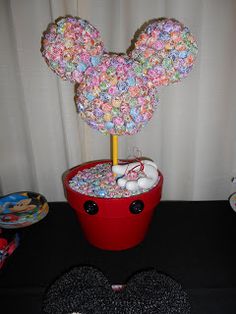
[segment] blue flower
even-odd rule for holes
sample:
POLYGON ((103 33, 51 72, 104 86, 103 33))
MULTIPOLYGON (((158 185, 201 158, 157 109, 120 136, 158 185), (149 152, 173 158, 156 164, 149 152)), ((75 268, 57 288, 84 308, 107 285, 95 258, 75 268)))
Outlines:
POLYGON ((130 113, 130 114, 134 120, 136 119, 139 114, 139 112, 137 108, 131 108, 130 113))
POLYGON ((86 64, 81 62, 81 63, 78 64, 77 69, 78 70, 81 72, 83 72, 87 69, 87 65, 86 64))
POLYGON ((91 93, 87 93, 85 96, 88 101, 93 101, 94 99, 94 95, 91 93))
POLYGON ((173 49, 169 54, 170 58, 174 61, 179 55, 179 52, 178 51, 173 49))
POLYGON ((128 83, 125 81, 120 81, 122 82, 118 82, 117 86, 119 91, 124 92, 128 90, 128 83))
POLYGON ((118 59, 117 61, 115 58, 112 58, 111 61, 111 65, 115 66, 119 65, 118 59))
POLYGON ((111 95, 108 94, 104 92, 101 92, 100 95, 100 99, 105 102, 107 102, 111 99, 111 95))
POLYGON ((160 33, 159 38, 160 40, 164 40, 165 41, 169 40, 170 36, 170 34, 166 32, 162 32, 164 33, 160 33))
POLYGON ((98 196, 103 197, 105 197, 107 193, 108 192, 104 189, 101 189, 97 191, 98 196))
POLYGON ((135 127, 135 123, 132 121, 131 121, 127 123, 126 126, 127 130, 130 131, 135 127))
POLYGON ((95 108, 94 111, 95 116, 100 117, 103 115, 103 111, 101 109, 97 108, 95 108))
POLYGON ((136 81, 134 77, 129 77, 128 80, 128 85, 131 86, 135 86, 136 81))
POLYGON ((180 52, 179 53, 179 58, 183 59, 187 57, 188 53, 187 51, 182 51, 180 52))
POLYGON ((105 128, 108 130, 112 129, 114 127, 114 123, 110 122, 106 122, 105 124, 105 128))
POLYGON ((77 109, 79 113, 80 112, 84 111, 84 107, 82 103, 78 103, 77 105, 77 109))
POLYGON ((92 56, 91 58, 91 62, 93 66, 97 66, 100 62, 100 57, 96 56, 92 56))

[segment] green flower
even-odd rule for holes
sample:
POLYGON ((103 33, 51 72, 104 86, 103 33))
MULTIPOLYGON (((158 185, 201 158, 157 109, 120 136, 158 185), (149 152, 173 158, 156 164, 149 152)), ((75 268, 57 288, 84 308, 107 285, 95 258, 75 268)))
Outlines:
POLYGON ((167 58, 164 58, 162 62, 163 67, 166 69, 170 69, 172 67, 172 63, 171 59, 167 58))

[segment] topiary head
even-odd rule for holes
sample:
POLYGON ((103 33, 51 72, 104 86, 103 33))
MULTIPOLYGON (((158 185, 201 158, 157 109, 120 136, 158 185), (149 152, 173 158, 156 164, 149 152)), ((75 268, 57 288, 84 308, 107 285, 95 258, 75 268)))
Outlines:
POLYGON ((131 135, 137 133, 151 119, 158 103, 157 87, 177 82, 188 75, 191 70, 197 54, 197 45, 188 28, 176 20, 164 18, 153 20, 146 25, 137 37, 133 49, 127 54, 115 54, 106 52, 98 30, 88 22, 82 19, 74 17, 64 17, 49 26, 42 39, 42 54, 50 68, 63 79, 77 83, 76 96, 76 103, 79 114, 91 127, 105 134, 120 135, 131 135))

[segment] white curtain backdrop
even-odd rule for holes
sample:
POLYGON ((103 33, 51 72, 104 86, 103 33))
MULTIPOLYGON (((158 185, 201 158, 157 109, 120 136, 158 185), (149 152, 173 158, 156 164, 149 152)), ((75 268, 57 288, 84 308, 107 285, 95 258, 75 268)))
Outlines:
POLYGON ((164 174, 164 184, 163 199, 174 200, 209 200, 226 199, 236 188, 231 182, 231 178, 236 175, 236 107, 235 102, 236 52, 236 0, 50 0, 0 0, 0 143, 0 194, 4 194, 17 191, 28 190, 42 193, 50 201, 60 201, 64 199, 61 177, 65 170, 86 161, 110 157, 110 138, 91 129, 77 116, 74 103, 74 87, 72 83, 61 81, 46 65, 40 53, 40 42, 42 33, 50 22, 54 21, 58 16, 73 15, 86 19, 100 30, 103 39, 108 50, 118 52, 125 52, 136 30, 146 21, 158 17, 174 17, 187 25, 198 40, 199 52, 195 68, 187 78, 181 82, 161 89, 159 107, 149 125, 135 136, 121 137, 119 141, 119 158, 125 158, 131 154, 134 147, 138 147, 143 155, 153 159, 164 174))

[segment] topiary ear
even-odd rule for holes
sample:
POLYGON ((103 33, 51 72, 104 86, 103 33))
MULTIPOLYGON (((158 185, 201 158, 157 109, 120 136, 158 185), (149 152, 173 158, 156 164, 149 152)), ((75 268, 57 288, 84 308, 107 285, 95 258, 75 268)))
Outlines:
POLYGON ((182 78, 186 77, 191 70, 197 54, 197 45, 194 38, 187 27, 186 27, 178 21, 173 19, 162 18, 160 19, 152 20, 137 37, 134 49, 128 54, 133 58, 141 63, 143 67, 144 74, 148 75, 154 86, 165 85, 180 81, 182 78))
POLYGON ((55 21, 55 23, 49 25, 47 30, 44 33, 42 39, 42 46, 41 51, 46 62, 51 69, 64 80, 69 80, 72 82, 80 82, 86 69, 92 66, 96 66, 100 61, 100 59, 104 51, 104 45, 100 37, 100 34, 98 30, 88 22, 82 19, 75 17, 64 17, 55 21))

